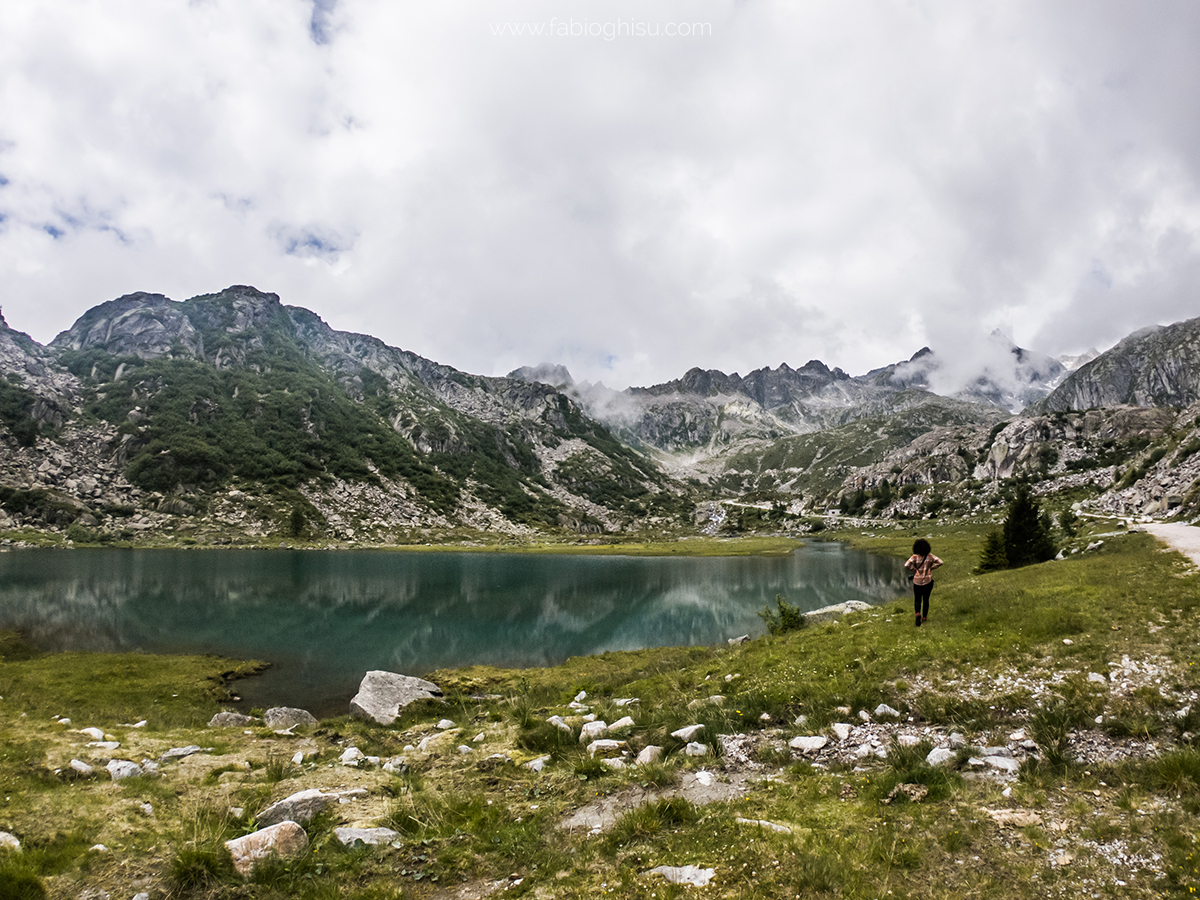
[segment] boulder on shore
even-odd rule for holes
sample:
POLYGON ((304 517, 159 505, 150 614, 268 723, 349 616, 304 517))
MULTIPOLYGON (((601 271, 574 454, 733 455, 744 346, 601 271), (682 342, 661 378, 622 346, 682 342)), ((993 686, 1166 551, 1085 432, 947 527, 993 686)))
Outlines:
POLYGON ((231 711, 223 711, 214 715, 207 725, 210 727, 230 727, 256 724, 260 721, 254 717, 231 711))
POLYGON ((275 730, 286 730, 298 725, 310 727, 318 725, 318 720, 310 713, 304 709, 285 707, 277 707, 266 710, 263 716, 266 726, 275 730))
POLYGON ((358 692, 350 703, 350 713, 353 717, 367 719, 383 725, 390 725, 395 721, 401 708, 418 700, 442 697, 442 691, 437 685, 416 677, 376 670, 367 672, 362 681, 358 692))

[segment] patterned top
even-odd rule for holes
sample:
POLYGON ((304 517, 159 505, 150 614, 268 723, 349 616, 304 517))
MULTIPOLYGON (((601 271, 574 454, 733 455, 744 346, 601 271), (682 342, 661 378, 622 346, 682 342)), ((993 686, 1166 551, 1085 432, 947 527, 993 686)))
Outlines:
POLYGON ((932 570, 944 564, 941 559, 931 553, 925 556, 913 555, 904 563, 904 567, 913 571, 913 584, 918 585, 925 585, 932 582, 932 570))

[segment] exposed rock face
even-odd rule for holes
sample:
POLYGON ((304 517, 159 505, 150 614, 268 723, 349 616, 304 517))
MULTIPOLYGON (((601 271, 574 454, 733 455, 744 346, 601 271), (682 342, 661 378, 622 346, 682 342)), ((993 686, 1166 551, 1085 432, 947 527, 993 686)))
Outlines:
POLYGON ((419 678, 378 670, 367 672, 362 681, 358 692, 350 703, 350 713, 353 717, 368 719, 384 725, 391 725, 398 716, 401 708, 417 700, 441 697, 443 692, 437 685, 419 678))
POLYGON ((1200 317, 1162 327, 1156 326, 1136 332, 1071 374, 1048 396, 1032 405, 1028 413, 1089 409, 1096 407, 1127 405, 1150 407, 1185 407, 1200 400, 1200 317))
POLYGON ((239 838, 226 841, 225 845, 232 855, 235 870, 244 877, 250 875, 258 861, 272 855, 277 855, 285 858, 295 856, 303 852, 308 847, 308 838, 302 827, 297 823, 290 821, 284 821, 239 838))

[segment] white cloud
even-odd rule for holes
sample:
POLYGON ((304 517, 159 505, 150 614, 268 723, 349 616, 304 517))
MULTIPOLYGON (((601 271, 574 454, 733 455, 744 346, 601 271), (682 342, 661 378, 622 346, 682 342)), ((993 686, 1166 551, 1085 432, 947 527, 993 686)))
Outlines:
POLYGON ((561 361, 578 377, 620 386, 672 379, 693 365, 743 371, 816 358, 854 373, 901 359, 928 342, 942 351, 977 346, 998 325, 1022 344, 1053 353, 1110 345, 1134 327, 1197 315, 1193 289, 1200 264, 1200 123, 1193 114, 1200 84, 1200 11, 1184 2, 1135 7, 1114 3, 965 5, 951 2, 723 3, 706 0, 566 5, 545 0, 417 4, 380 0, 101 0, 72 3, 8 2, 0 38, 0 296, 9 323, 46 341, 94 303, 140 289, 182 298, 248 282, 320 313, 336 327, 358 330, 470 371, 497 374, 519 365, 561 361), (696 37, 535 38, 493 34, 496 28, 566 17, 594 24, 708 22, 712 33, 696 37))

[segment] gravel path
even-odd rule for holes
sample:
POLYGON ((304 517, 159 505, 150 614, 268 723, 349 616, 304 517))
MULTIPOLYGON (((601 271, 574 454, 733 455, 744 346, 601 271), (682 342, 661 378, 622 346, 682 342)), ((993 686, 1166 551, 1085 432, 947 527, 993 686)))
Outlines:
POLYGON ((1190 525, 1173 523, 1143 524, 1142 529, 1151 534, 1174 550, 1178 551, 1200 567, 1200 527, 1190 525))

